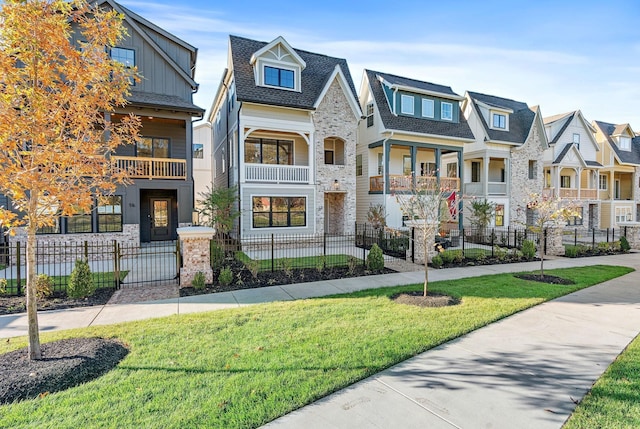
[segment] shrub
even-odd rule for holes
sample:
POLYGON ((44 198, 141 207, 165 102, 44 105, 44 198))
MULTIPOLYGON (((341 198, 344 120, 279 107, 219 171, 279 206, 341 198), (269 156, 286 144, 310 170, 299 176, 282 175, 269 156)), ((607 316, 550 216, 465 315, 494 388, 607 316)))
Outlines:
POLYGON ((461 250, 448 250, 441 253, 440 256, 442 259, 444 264, 449 264, 462 262, 464 260, 464 256, 461 250))
POLYGON ((349 274, 353 274, 359 264, 359 259, 353 256, 349 256, 347 260, 348 268, 348 272, 349 274))
POLYGON ((221 285, 226 286, 230 285, 233 280, 233 273, 230 267, 229 266, 225 266, 225 267, 221 269, 219 275, 218 280, 221 285))
POLYGON ((384 259, 383 252, 377 244, 373 244, 366 259, 366 264, 368 269, 372 271, 380 271, 384 269, 384 259))
POLYGON ((578 245, 576 246, 572 245, 569 245, 565 246, 565 256, 573 258, 581 256, 586 254, 588 249, 588 248, 582 245, 578 245))
POLYGON ((194 275, 194 277, 192 281, 192 287, 197 290, 203 290, 205 287, 205 276, 203 272, 199 271, 194 275))
POLYGON ((288 258, 283 258, 279 260, 278 261, 277 265, 279 269, 283 271, 286 276, 291 278, 293 275, 293 263, 292 259, 288 258))
POLYGON ((443 264, 443 260, 441 256, 439 255, 435 255, 432 259, 431 263, 432 267, 436 268, 441 268, 443 264))
POLYGON ((50 297, 53 293, 53 279, 49 276, 45 274, 39 274, 36 278, 35 284, 36 286, 36 295, 37 299, 41 300, 45 298, 50 297))
POLYGON ((210 251, 211 267, 214 269, 218 269, 222 268, 225 257, 225 252, 221 245, 216 242, 212 240, 210 246, 210 251))
POLYGON ((0 295, 3 295, 7 293, 7 287, 8 283, 6 279, 2 278, 0 278, 0 295))
POLYGON ((494 249, 494 254, 496 258, 500 261, 504 261, 506 258, 508 254, 508 252, 506 249, 499 246, 495 246, 494 249))
POLYGON ((624 252, 626 253, 630 251, 631 247, 626 237, 625 236, 621 236, 620 239, 620 249, 624 252))
POLYGON ((318 272, 318 273, 322 273, 326 266, 326 257, 322 255, 321 255, 316 258, 316 267, 315 267, 318 272))
POLYGON ((521 251, 523 255, 524 259, 531 260, 536 257, 535 256, 536 252, 536 248, 535 243, 531 240, 523 240, 521 251))
POLYGON ((258 274, 260 270, 260 262, 257 260, 251 259, 247 259, 244 263, 245 268, 249 271, 254 279, 258 279, 258 274))
POLYGON ((67 288, 67 294, 69 297, 74 299, 83 298, 90 296, 95 292, 96 288, 94 284, 91 271, 87 260, 77 259, 74 268, 69 278, 67 288))

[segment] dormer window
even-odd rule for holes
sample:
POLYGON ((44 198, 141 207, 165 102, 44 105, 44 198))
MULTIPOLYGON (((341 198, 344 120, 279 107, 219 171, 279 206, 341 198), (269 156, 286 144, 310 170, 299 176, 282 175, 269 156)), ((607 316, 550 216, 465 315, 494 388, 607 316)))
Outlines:
POLYGON ((434 116, 434 100, 430 99, 422 98, 422 117, 431 118, 435 117, 434 116))
POLYGON ((285 69, 268 66, 264 66, 264 81, 265 85, 286 88, 290 89, 294 89, 294 85, 295 81, 294 76, 294 71, 285 69))
POLYGON ((444 120, 452 121, 453 119, 453 107, 452 103, 446 102, 442 102, 441 105, 441 119, 444 120))
POLYGON ((631 147, 631 141, 630 137, 620 136, 619 139, 619 147, 621 150, 630 151, 631 147))
POLYGON ((496 113, 492 113, 492 128, 506 130, 507 126, 507 118, 505 114, 496 113))
POLYGON ((409 95, 402 94, 401 97, 401 112, 402 114, 413 115, 414 113, 414 97, 409 95))

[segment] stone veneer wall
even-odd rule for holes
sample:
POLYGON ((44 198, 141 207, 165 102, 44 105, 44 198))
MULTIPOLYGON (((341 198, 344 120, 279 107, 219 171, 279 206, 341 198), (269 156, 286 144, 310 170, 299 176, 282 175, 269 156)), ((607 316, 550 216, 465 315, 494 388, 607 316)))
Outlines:
MULTIPOLYGON (((78 250, 78 248, 83 246, 85 242, 95 245, 89 253, 89 260, 113 259, 113 242, 116 242, 127 247, 139 246, 139 224, 123 224, 123 232, 99 233, 67 234, 47 234, 37 235, 37 247, 44 249, 43 254, 38 255, 37 263, 40 264, 64 262, 74 262, 77 258, 79 254, 84 255, 82 249, 78 250), (100 250, 104 246, 104 253, 100 250), (95 246, 101 246, 97 249, 95 246)), ((9 243, 13 245, 20 241, 23 253, 26 248, 26 231, 22 228, 17 228, 15 235, 9 237, 9 243)), ((10 264, 16 264, 15 257, 11 257, 10 264)))
POLYGON ((341 210, 336 209, 334 213, 338 214, 342 212, 342 227, 335 228, 345 234, 351 234, 355 233, 356 211, 356 186, 355 165, 358 119, 355 117, 346 97, 337 79, 336 78, 329 88, 313 117, 315 126, 314 141, 316 165, 316 211, 315 216, 317 233, 324 233, 325 190, 334 191, 334 182, 338 179, 339 191, 343 192, 344 197, 342 201, 345 207, 341 210), (324 165, 324 140, 328 137, 337 137, 344 140, 344 165, 324 165))
POLYGON ((180 287, 185 287, 192 286, 193 279, 198 272, 202 272, 205 277, 205 284, 213 284, 213 272, 210 261, 210 242, 214 232, 213 228, 203 227, 178 228, 178 233, 181 245, 182 261, 182 266, 180 269, 180 287))
POLYGON ((563 243, 563 234, 564 228, 560 227, 547 227, 546 246, 546 250, 545 255, 554 256, 561 256, 565 254, 565 249, 563 243))
POLYGON ((540 136, 541 131, 536 120, 534 120, 531 133, 526 141, 522 146, 511 149, 510 173, 510 202, 509 225, 517 226, 517 224, 524 225, 526 221, 526 212, 525 205, 529 198, 529 194, 534 193, 542 194, 544 180, 543 179, 543 149, 540 136), (534 160, 537 162, 536 167, 536 174, 534 179, 528 179, 529 160, 534 160))

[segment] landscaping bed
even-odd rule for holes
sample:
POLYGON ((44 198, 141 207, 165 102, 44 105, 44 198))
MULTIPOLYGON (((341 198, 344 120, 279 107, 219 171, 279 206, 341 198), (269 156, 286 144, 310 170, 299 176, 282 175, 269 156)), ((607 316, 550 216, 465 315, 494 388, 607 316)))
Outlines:
MULTIPOLYGON (((58 310, 77 307, 93 306, 98 305, 103 305, 107 303, 115 291, 113 288, 98 288, 94 294, 86 298, 76 299, 69 298, 64 292, 56 292, 50 297, 38 301, 38 311, 45 310, 58 310)), ((26 296, 0 296, 0 315, 9 314, 21 313, 26 311, 26 296)))

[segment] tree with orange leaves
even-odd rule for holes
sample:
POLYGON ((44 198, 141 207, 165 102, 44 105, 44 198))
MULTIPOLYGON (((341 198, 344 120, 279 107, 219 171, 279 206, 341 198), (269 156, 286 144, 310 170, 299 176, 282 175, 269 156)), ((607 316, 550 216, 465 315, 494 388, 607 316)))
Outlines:
POLYGON ((121 16, 113 10, 100 9, 81 0, 5 0, 0 8, 0 192, 9 198, 13 207, 0 207, 0 225, 9 228, 24 226, 27 234, 27 281, 26 292, 30 359, 41 359, 35 289, 36 267, 35 245, 37 228, 54 225, 59 217, 90 210, 94 196, 114 193, 117 184, 127 182, 127 171, 118 171, 108 158, 119 145, 132 143, 137 136, 140 121, 131 115, 117 124, 111 122, 108 112, 125 105, 131 79, 136 79, 135 72, 110 58, 108 48, 115 45, 125 34, 121 16))

